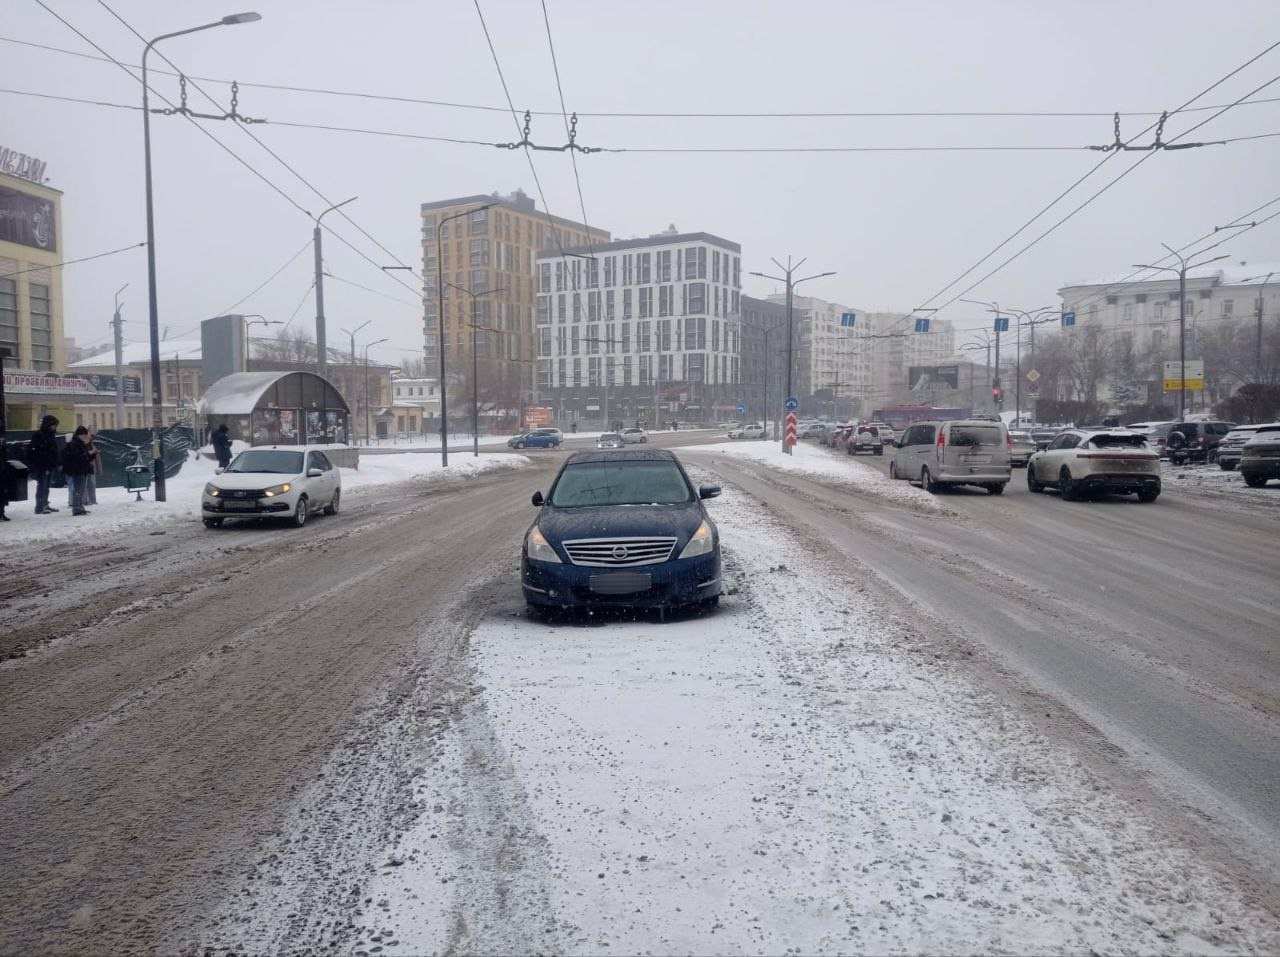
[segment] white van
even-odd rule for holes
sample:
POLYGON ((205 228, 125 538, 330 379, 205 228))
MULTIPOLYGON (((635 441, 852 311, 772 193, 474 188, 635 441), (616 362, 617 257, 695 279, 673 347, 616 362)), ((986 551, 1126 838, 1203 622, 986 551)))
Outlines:
POLYGON ((935 493, 953 485, 978 485, 994 495, 1001 494, 1011 477, 1009 432, 1001 422, 988 420, 962 420, 941 422, 921 422, 909 426, 895 443, 890 469, 890 478, 918 482, 928 491, 935 493))

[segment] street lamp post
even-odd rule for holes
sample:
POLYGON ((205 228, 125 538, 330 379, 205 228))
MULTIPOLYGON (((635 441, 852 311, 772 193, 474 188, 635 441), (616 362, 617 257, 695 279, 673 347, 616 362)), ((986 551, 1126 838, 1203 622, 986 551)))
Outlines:
POLYGON ((1015 414, 1014 425, 1017 426, 1021 418, 1021 384, 1022 380, 1021 365, 1021 330, 1024 322, 1030 325, 1033 331, 1036 321, 1036 317, 1056 308, 1052 306, 1045 306, 1030 310, 1007 309, 1006 312, 1017 317, 1016 332, 1015 389, 1015 414))
POLYGON ((352 197, 344 201, 330 206, 316 216, 313 231, 315 296, 316 300, 316 340, 318 360, 318 374, 322 377, 326 377, 327 365, 327 353, 326 322, 324 313, 322 247, 322 234, 321 221, 325 215, 356 200, 359 197, 352 197))
MULTIPOLYGON (((350 366, 351 370, 350 379, 352 386, 352 390, 354 393, 354 377, 357 366, 356 361, 356 352, 355 337, 357 333, 370 324, 372 320, 367 320, 353 329, 343 328, 341 331, 349 336, 350 352, 350 366)), ((350 438, 354 439, 354 426, 350 424, 349 428, 352 434, 350 438)))
MULTIPOLYGON (((478 300, 485 296, 510 291, 505 287, 484 290, 477 292, 453 283, 445 284, 471 297, 471 309, 472 397, 473 456, 478 458, 478 331, 482 328, 478 322, 478 300)), ((487 333, 497 331, 489 327, 483 327, 487 333)))
POLYGON ((1185 422, 1186 408, 1186 347, 1185 338, 1186 316, 1186 277, 1188 270, 1196 268, 1229 258, 1228 254, 1197 262, 1191 262, 1176 251, 1162 243, 1172 256, 1178 260, 1179 268, 1155 265, 1135 264, 1134 268, 1177 273, 1179 280, 1179 354, 1180 358, 1179 375, 1179 422, 1185 422))
POLYGON ((441 444, 442 466, 447 467, 448 461, 447 379, 446 374, 444 299, 442 232, 444 225, 450 221, 493 207, 496 203, 487 203, 455 213, 440 220, 436 226, 437 287, 438 317, 437 347, 439 362, 439 376, 441 423, 441 444))
POLYGON ((1003 410, 1003 389, 1001 381, 1000 360, 1000 335, 999 320, 1001 316, 1001 310, 997 302, 966 299, 961 299, 960 301, 972 304, 984 305, 995 313, 996 321, 994 325, 995 338, 994 377, 991 381, 993 404, 998 418, 1003 410))
POLYGON ((159 322, 158 315, 153 192, 151 153, 149 93, 147 75, 147 58, 153 47, 161 41, 221 26, 252 22, 262 19, 258 13, 247 12, 225 16, 220 20, 154 37, 144 46, 141 63, 142 104, 144 143, 145 212, 147 236, 149 323, 152 405, 152 445, 155 500, 159 502, 167 501, 163 459, 163 424, 159 322))
MULTIPOLYGON (((801 282, 835 275, 835 271, 830 271, 794 279, 794 272, 806 261, 807 257, 793 263, 789 255, 787 265, 783 266, 777 259, 770 259, 783 273, 782 277, 768 275, 758 272, 750 272, 749 275, 784 283, 786 288, 787 338, 786 398, 791 398, 794 342, 793 307, 794 287, 801 282)), ((781 441, 784 454, 791 454, 791 450, 787 443, 784 429, 781 441)))
POLYGON ((363 387, 365 422, 366 429, 365 436, 367 445, 371 440, 371 435, 369 409, 368 386, 368 351, 371 346, 377 345, 388 341, 386 337, 366 343, 362 346, 363 352, 364 378, 363 387))

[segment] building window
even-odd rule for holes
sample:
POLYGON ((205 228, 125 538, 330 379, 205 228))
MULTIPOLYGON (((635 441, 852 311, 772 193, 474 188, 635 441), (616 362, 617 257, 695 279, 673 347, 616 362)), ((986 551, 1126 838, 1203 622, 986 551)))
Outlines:
POLYGON ((612 287, 616 285, 616 257, 609 256, 604 258, 604 285, 607 287, 612 287))
MULTIPOLYGON (((647 352, 651 350, 651 323, 647 320, 637 322, 636 343, 636 351, 642 353, 647 352)), ((624 323, 624 329, 628 327, 624 323)))
POLYGON ((31 282, 29 295, 31 324, 31 366, 34 370, 47 371, 53 368, 53 348, 49 285, 31 282))
POLYGON ((622 285, 627 286, 632 285, 634 280, 633 269, 633 254, 626 254, 622 255, 623 271, 622 285))
POLYGON ((705 379, 705 355, 701 353, 691 354, 686 357, 686 380, 692 382, 703 382, 705 379))
POLYGON ((633 314, 632 309, 632 290, 625 288, 622 292, 622 318, 627 319, 631 318, 633 314))
POLYGON ((667 319, 663 319, 658 322, 658 351, 668 352, 672 349, 671 341, 671 320, 667 319))
POLYGON ((1118 303, 1118 296, 1112 295, 1108 295, 1105 297, 1107 305, 1114 305, 1118 303))
POLYGON ((631 356, 625 356, 622 360, 622 384, 625 386, 632 386, 632 360, 631 356))
POLYGON ((582 383, 582 371, 580 358, 574 358, 572 361, 572 381, 571 383, 573 387, 581 387, 582 383))
POLYGON ((551 328, 547 326, 539 329, 539 353, 540 357, 549 357, 552 353, 552 347, 551 328))
POLYGON ((561 327, 557 329, 556 342, 556 356, 563 356, 567 354, 567 332, 565 327, 561 327))
POLYGON ((567 317, 567 296, 563 293, 557 294, 557 321, 564 322, 567 317))
POLYGON ((586 352, 593 355, 600 353, 599 325, 587 324, 585 334, 587 347, 586 352))
POLYGON ((1132 303, 1126 303, 1122 308, 1122 319, 1126 321, 1132 321, 1134 317, 1134 307, 1132 303))
POLYGON ((605 291, 605 319, 612 320, 616 318, 615 290, 611 289, 605 291))
POLYGON ((571 341, 571 354, 577 356, 580 351, 580 326, 573 326, 572 328, 571 341))
POLYGON ((12 357, 12 361, 16 366, 18 354, 17 297, 15 279, 0 279, 0 347, 7 347, 12 357))
POLYGON ((686 284, 688 303, 687 313, 696 315, 703 314, 707 311, 706 306, 706 282, 694 282, 686 284))
POLYGON ((652 282, 652 253, 645 252, 637 254, 637 284, 642 285, 646 285, 652 282))
POLYGON ((649 318, 652 314, 652 287, 642 287, 638 290, 639 306, 639 318, 649 318))
POLYGON ((582 318, 582 308, 581 293, 575 292, 572 295, 572 318, 573 322, 580 322, 582 318))
POLYGON ((1234 301, 1230 299, 1225 299, 1221 301, 1221 314, 1224 318, 1233 315, 1234 305, 1234 301))
POLYGON ((545 324, 550 322, 550 296, 542 295, 537 297, 536 314, 536 322, 540 325, 545 324))
POLYGON ((644 386, 652 384, 651 367, 651 356, 645 354, 639 356, 638 363, 639 385, 644 386))
POLYGON ((551 284, 551 263, 539 263, 540 290, 545 293, 552 291, 551 284))
POLYGON ((658 263, 658 274, 657 281, 660 283, 667 283, 671 282, 672 276, 672 254, 671 250, 662 250, 657 253, 658 263))
POLYGON ((588 384, 591 388, 600 386, 600 357, 592 357, 588 359, 588 384))
POLYGON ((588 320, 598 322, 601 317, 601 296, 600 291, 592 291, 588 292, 588 320))
POLYGON ((470 242, 470 265, 472 268, 486 266, 490 265, 489 252, 489 243, 488 239, 472 239, 470 242))
POLYGON ((658 287, 659 297, 659 316, 670 316, 673 312, 673 286, 669 285, 663 285, 658 287))
POLYGON ((720 252, 717 250, 713 250, 712 257, 712 281, 717 283, 720 282, 720 252))
POLYGON ((599 286, 599 261, 595 258, 588 260, 586 265, 587 273, 586 285, 590 288, 595 288, 599 286))
MULTIPOLYGON (((735 290, 740 289, 740 258, 734 255, 733 260, 733 265, 732 284, 735 290)), ((735 291, 735 312, 737 308, 737 294, 735 291)))
POLYGON ((478 209, 471 212, 468 216, 468 229, 469 235, 485 235, 488 231, 488 209, 478 209))

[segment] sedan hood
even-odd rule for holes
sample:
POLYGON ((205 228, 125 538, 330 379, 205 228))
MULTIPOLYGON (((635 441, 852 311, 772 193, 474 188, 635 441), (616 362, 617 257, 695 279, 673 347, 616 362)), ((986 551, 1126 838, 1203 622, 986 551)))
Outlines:
POLYGON ((294 482, 300 480, 301 476, 297 474, 288 475, 276 473, 224 473, 213 477, 209 482, 220 489, 233 490, 258 490, 267 488, 287 482, 294 482))
POLYGON ((682 547, 698 528, 705 516, 699 501, 681 505, 639 506, 607 506, 566 509, 544 506, 536 524, 553 545, 568 539, 652 536, 674 536, 678 538, 677 548, 682 547))

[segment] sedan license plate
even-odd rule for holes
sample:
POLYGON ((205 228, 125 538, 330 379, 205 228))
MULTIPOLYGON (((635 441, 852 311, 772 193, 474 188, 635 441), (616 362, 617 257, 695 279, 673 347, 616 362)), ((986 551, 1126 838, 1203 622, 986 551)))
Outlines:
POLYGON ((603 595, 625 595, 648 591, 652 584, 651 575, 647 573, 625 572, 591 575, 588 583, 591 591, 603 595))

